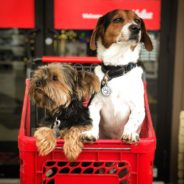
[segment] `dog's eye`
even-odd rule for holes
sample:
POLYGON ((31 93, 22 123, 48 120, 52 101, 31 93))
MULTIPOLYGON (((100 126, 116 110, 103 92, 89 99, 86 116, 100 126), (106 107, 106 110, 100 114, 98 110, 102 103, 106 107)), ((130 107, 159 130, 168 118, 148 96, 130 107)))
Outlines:
POLYGON ((141 20, 139 19, 134 19, 134 21, 138 24, 142 23, 141 22, 141 20))
POLYGON ((57 81, 58 79, 56 75, 53 75, 52 79, 53 81, 57 81))
POLYGON ((112 22, 115 23, 120 23, 124 21, 122 18, 115 18, 115 20, 114 18, 112 22))

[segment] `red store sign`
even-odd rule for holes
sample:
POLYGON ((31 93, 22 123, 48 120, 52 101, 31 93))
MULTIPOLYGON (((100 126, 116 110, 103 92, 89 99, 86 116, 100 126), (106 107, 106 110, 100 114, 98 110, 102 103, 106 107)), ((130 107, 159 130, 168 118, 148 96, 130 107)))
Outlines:
POLYGON ((34 12, 34 0, 0 0, 0 28, 34 28, 35 24, 34 19, 35 19, 34 12))
POLYGON ((131 9, 135 11, 141 18, 143 18, 146 24, 147 29, 152 30, 159 30, 160 28, 160 6, 161 0, 55 0, 54 5, 54 24, 56 29, 86 29, 84 30, 93 29, 95 26, 98 18, 107 12, 116 9, 131 9))

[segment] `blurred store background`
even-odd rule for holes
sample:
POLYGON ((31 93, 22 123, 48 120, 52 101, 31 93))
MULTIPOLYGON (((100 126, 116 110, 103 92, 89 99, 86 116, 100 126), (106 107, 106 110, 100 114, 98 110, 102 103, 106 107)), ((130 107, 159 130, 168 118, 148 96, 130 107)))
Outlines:
POLYGON ((39 58, 44 55, 55 56, 93 56, 96 54, 89 49, 89 39, 98 17, 102 14, 110 10, 118 8, 123 9, 134 9, 145 20, 148 32, 152 39, 154 47, 153 51, 149 53, 143 47, 140 56, 140 60, 145 68, 148 87, 149 100, 153 122, 157 136, 157 148, 154 166, 154 182, 158 181, 162 183, 180 184, 184 183, 184 125, 180 124, 183 120, 183 113, 180 118, 180 113, 184 108, 184 85, 183 81, 184 73, 184 39, 183 35, 184 29, 184 0, 178 0, 89 0, 91 1, 82 0, 78 1, 72 0, 0 0, 0 177, 5 182, 5 178, 19 178, 19 160, 17 144, 17 137, 21 114, 25 83, 25 78, 29 76, 30 69, 33 58, 39 58))

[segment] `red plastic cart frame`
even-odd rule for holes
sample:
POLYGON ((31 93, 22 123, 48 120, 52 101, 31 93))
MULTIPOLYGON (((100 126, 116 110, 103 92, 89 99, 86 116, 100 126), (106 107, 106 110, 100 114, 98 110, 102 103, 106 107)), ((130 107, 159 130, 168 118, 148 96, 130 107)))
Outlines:
MULTIPOLYGON (((30 102, 28 94, 29 86, 29 80, 26 80, 26 85, 24 101, 23 105, 21 123, 19 131, 18 139, 20 162, 20 184, 38 184, 43 183, 48 184, 53 182, 57 184, 66 184, 71 183, 84 184, 88 180, 88 184, 92 184, 95 182, 96 184, 107 183, 120 184, 128 181, 129 184, 152 184, 153 172, 153 166, 154 154, 156 147, 156 142, 155 133, 153 128, 146 89, 146 84, 145 87, 145 105, 146 115, 141 132, 141 138, 138 144, 133 144, 131 145, 122 143, 120 140, 99 140, 92 144, 86 144, 82 152, 79 156, 74 164, 67 162, 62 149, 64 140, 60 139, 57 142, 57 147, 53 152, 46 156, 42 157, 38 154, 35 142, 35 138, 30 135, 30 102), (121 171, 128 171, 122 179, 121 177, 121 171), (115 164, 113 170, 109 170, 109 164, 115 164), (48 176, 49 171, 54 171, 54 175, 48 176), (98 172, 99 168, 103 170, 103 173, 98 172), (90 174, 86 172, 90 170, 90 174), (90 164, 87 167, 86 164, 90 164)), ((53 57, 45 56, 41 58, 43 62, 60 62, 89 63, 101 63, 97 58, 79 57, 53 57)))

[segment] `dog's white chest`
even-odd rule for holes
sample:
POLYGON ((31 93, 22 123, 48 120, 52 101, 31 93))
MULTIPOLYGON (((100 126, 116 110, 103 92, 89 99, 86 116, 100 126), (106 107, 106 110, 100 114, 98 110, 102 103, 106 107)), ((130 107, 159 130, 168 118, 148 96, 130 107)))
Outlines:
MULTIPOLYGON (((139 101, 139 95, 143 95, 142 81, 141 76, 142 78, 142 69, 138 67, 123 76, 115 78, 108 82, 107 84, 111 91, 111 93, 108 97, 104 96, 101 92, 96 96, 96 100, 101 106, 101 118, 100 127, 103 131, 99 131, 105 133, 104 135, 100 135, 101 138, 109 138, 118 139, 122 136, 123 128, 127 122, 129 118, 131 112, 130 107, 131 101, 139 101)), ((101 67, 98 67, 94 70, 101 81, 104 75, 102 71, 101 72, 101 67)))

